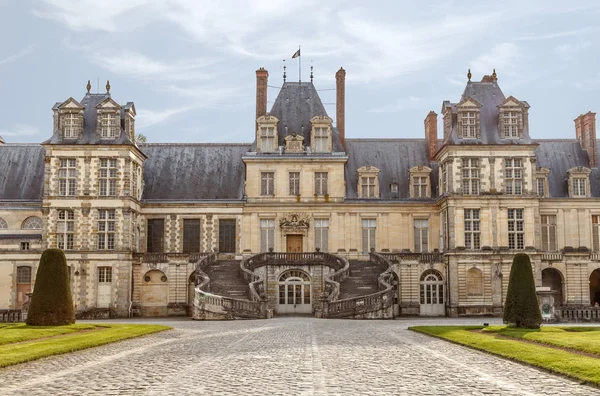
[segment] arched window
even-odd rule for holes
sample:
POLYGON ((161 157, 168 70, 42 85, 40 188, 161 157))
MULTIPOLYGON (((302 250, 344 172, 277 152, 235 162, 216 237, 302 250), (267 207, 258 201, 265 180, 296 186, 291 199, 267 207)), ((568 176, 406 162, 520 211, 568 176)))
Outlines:
POLYGON ((8 228, 8 224, 7 223, 4 219, 0 217, 0 229, 6 229, 8 228))
POLYGON ((483 283, 483 275, 482 271, 474 267, 467 271, 467 296, 483 296, 483 290, 484 292, 483 283))
POLYGON ((41 218, 34 216, 32 216, 25 219, 22 224, 22 229, 33 229, 38 230, 42 229, 42 225, 43 225, 41 218))

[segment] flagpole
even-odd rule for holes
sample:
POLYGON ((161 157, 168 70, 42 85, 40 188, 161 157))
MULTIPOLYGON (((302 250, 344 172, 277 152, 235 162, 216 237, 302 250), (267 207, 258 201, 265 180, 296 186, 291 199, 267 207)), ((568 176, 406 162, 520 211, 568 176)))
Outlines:
POLYGON ((299 84, 301 81, 301 48, 299 44, 299 58, 298 56, 299 60, 299 84))

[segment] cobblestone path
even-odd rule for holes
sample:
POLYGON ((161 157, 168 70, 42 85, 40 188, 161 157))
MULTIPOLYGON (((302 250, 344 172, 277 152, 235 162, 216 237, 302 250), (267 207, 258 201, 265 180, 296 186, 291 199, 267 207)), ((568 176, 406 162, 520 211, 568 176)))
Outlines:
POLYGON ((74 353, 0 369, 0 395, 302 395, 447 395, 599 395, 600 390, 530 368, 406 330, 407 326, 419 324, 478 324, 482 321, 443 320, 348 321, 293 317, 259 321, 199 322, 178 320, 151 321, 173 325, 175 330, 74 353))

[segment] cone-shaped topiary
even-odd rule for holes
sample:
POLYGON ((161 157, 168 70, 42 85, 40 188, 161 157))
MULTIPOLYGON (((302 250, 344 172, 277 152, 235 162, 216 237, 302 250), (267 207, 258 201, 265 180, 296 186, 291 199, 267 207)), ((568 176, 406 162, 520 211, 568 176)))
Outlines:
POLYGON ((66 258, 62 250, 56 249, 47 249, 42 254, 36 277, 35 285, 29 309, 26 324, 34 326, 54 326, 65 325, 75 323, 75 318, 71 292, 69 282, 69 276, 66 262, 66 258))
POLYGON ((504 310, 504 322, 517 327, 536 329, 540 327, 542 319, 537 297, 531 264, 529 257, 526 254, 520 253, 514 257, 510 275, 507 295, 504 310))

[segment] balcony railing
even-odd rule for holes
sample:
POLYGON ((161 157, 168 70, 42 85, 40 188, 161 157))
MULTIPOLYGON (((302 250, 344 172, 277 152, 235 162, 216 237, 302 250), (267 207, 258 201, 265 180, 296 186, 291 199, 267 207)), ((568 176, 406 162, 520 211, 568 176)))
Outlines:
POLYGON ((377 253, 384 257, 393 263, 400 263, 408 261, 415 262, 430 264, 443 262, 443 257, 442 253, 437 252, 427 253, 420 253, 403 252, 399 253, 377 253))
POLYGON ((169 252, 171 253, 161 252, 154 252, 148 253, 134 253, 133 257, 135 262, 142 263, 159 263, 180 262, 197 263, 199 259, 212 253, 207 252, 185 253, 177 253, 169 252))

